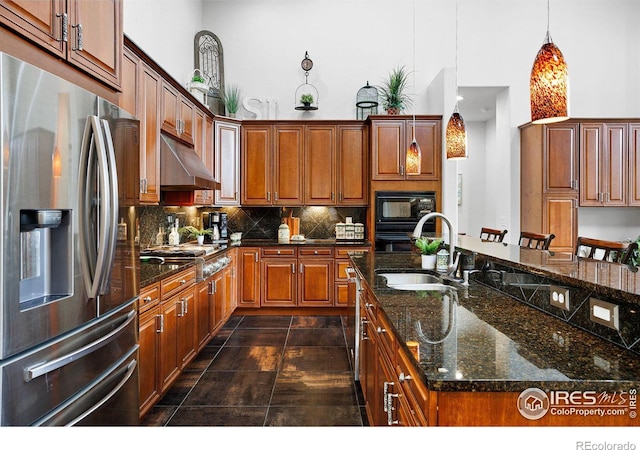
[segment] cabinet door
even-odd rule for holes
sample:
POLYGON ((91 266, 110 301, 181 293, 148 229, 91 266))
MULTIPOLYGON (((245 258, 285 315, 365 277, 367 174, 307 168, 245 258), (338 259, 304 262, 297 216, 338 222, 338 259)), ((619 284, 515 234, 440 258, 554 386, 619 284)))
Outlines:
POLYGON ((602 175, 604 191, 605 206, 627 206, 628 156, 628 129, 627 124, 621 123, 606 123, 604 127, 604 137, 605 151, 603 155, 605 160, 603 166, 604 171, 602 175))
POLYGON ((210 322, 212 315, 213 294, 210 294, 211 290, 210 282, 206 281, 202 281, 196 287, 194 301, 194 310, 196 317, 196 342, 198 351, 202 349, 211 338, 212 327, 210 322))
POLYGON ((159 325, 160 319, 160 310, 158 305, 139 316, 139 365, 138 369, 139 375, 139 397, 140 417, 144 416, 151 407, 157 402, 160 397, 159 388, 158 366, 160 343, 159 325))
POLYGON ((123 45, 122 0, 106 0, 92 1, 76 0, 68 2, 69 12, 69 36, 67 58, 71 63, 114 87, 119 88, 123 45))
MULTIPOLYGON (((415 138, 421 150, 421 169, 419 175, 406 175, 406 179, 413 180, 440 180, 441 152, 441 120, 415 120, 415 138)), ((404 166, 404 158, 406 158, 406 151, 413 139, 413 120, 406 120, 406 143, 401 154, 403 159, 400 163, 404 166)))
POLYGON ((640 124, 634 123, 629 124, 629 150, 628 195, 628 206, 640 206, 640 124))
POLYGON ((560 252, 574 252, 577 238, 577 196, 573 195, 562 195, 546 194, 543 199, 544 208, 543 211, 543 233, 552 233, 556 236, 551 243, 549 250, 560 252))
POLYGON ((196 107, 190 100, 180 95, 179 98, 179 118, 181 126, 180 133, 180 138, 189 143, 193 143, 195 142, 197 130, 195 125, 196 115, 196 107))
POLYGON ((179 100, 180 96, 176 89, 166 82, 162 82, 162 86, 161 109, 162 107, 161 124, 162 130, 176 137, 180 137, 181 125, 179 121, 179 115, 180 107, 179 100))
POLYGON ((182 292, 179 296, 178 305, 178 324, 177 341, 179 366, 182 371, 186 367, 188 363, 192 361, 196 354, 196 333, 197 329, 195 299, 195 289, 191 287, 182 292))
POLYGON ((240 125, 233 123, 215 120, 215 154, 216 178, 221 184, 220 189, 215 191, 215 204, 218 206, 240 206, 240 125))
POLYGON ((241 205, 270 205, 272 196, 271 189, 271 178, 272 168, 271 166, 272 126, 254 126, 248 125, 242 127, 242 139, 241 143, 242 153, 242 175, 241 179, 242 187, 241 193, 242 197, 241 205))
POLYGON ((604 191, 601 174, 605 171, 602 165, 604 160, 603 135, 603 124, 581 124, 580 130, 580 206, 601 206, 602 202, 602 194, 604 191))
POLYGON ((578 193, 578 124, 569 124, 560 124, 546 125, 544 131, 545 135, 544 150, 544 169, 543 173, 544 183, 544 193, 557 192, 555 193, 564 192, 578 193))
POLYGON ((66 0, 25 1, 15 0, 0 1, 0 21, 27 38, 63 59, 66 57, 66 45, 62 38, 63 34, 63 14, 66 14, 66 0))
MULTIPOLYGON (((214 175, 213 152, 213 148, 209 149, 206 142, 207 121, 208 117, 206 117, 203 111, 198 109, 194 111, 194 121, 193 125, 194 133, 193 137, 194 141, 194 149, 196 153, 212 175, 214 175)), ((207 206, 213 204, 214 198, 213 191, 207 190, 194 190, 193 204, 207 206)), ((212 121, 210 126, 213 126, 212 121)))
POLYGON ((351 206, 364 206, 368 205, 368 151, 367 128, 363 125, 356 125, 354 126, 338 126, 337 131, 337 201, 338 205, 351 206))
POLYGON ((273 194, 273 204, 291 206, 303 204, 304 172, 303 157, 304 153, 303 144, 303 126, 279 125, 274 126, 274 165, 273 194))
POLYGON ((332 125, 310 125, 305 128, 304 181, 305 179, 304 200, 305 205, 319 205, 328 206, 336 204, 336 128, 332 125))
POLYGON ((175 296, 161 303, 161 327, 160 350, 160 389, 161 393, 165 392, 171 384, 178 376, 180 372, 180 363, 178 353, 177 341, 178 325, 178 316, 179 308, 178 303, 179 297, 175 296))
POLYGON ((334 259, 321 259, 305 258, 299 260, 299 273, 298 277, 299 285, 299 289, 298 306, 333 306, 334 265, 334 259))
POLYGON ((239 308, 260 308, 260 277, 259 248, 238 248, 238 259, 237 264, 238 270, 237 285, 238 299, 237 303, 239 308))
POLYGON ((139 68, 142 64, 139 58, 125 48, 122 61, 122 76, 121 78, 122 92, 119 99, 119 106, 127 111, 136 117, 140 117, 138 92, 141 90, 139 85, 141 78, 139 68))
POLYGON ((261 278, 262 292, 260 305, 264 307, 269 306, 296 306, 296 301, 297 293, 296 282, 297 276, 296 271, 297 259, 293 258, 273 258, 271 259, 262 259, 260 264, 261 266, 261 278))
POLYGON ((149 204, 157 204, 160 200, 160 128, 161 124, 159 110, 161 103, 162 82, 160 76, 150 67, 143 63, 141 67, 140 76, 141 76, 139 98, 140 96, 140 134, 141 138, 140 153, 140 201, 149 204))
POLYGON ((386 120, 382 121, 373 121, 371 126, 372 168, 372 180, 404 180, 404 160, 405 151, 404 147, 406 140, 404 120, 386 120))
POLYGON ((224 290, 224 294, 225 312, 224 317, 225 323, 233 313, 237 305, 236 288, 235 265, 231 264, 224 269, 223 278, 225 285, 224 290))

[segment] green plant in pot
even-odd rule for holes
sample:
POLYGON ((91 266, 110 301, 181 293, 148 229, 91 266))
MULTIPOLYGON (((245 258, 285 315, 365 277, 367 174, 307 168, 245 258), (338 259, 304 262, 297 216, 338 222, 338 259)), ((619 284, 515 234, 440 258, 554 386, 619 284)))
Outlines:
POLYGON ((382 84, 377 87, 382 103, 383 108, 391 115, 398 114, 408 106, 412 106, 412 100, 405 91, 407 87, 409 73, 404 66, 398 66, 391 71, 387 79, 383 80, 382 84))
POLYGON ((210 229, 199 229, 195 227, 191 226, 186 226, 180 229, 180 233, 188 235, 188 238, 196 238, 199 244, 202 244, 205 236, 212 236, 214 230, 210 229))
POLYGON ((235 116, 239 109, 240 101, 240 89, 236 84, 231 84, 225 88, 223 95, 223 100, 226 110, 231 117, 236 117, 235 116))
POLYGON ((435 269, 436 265, 437 252, 440 248, 442 243, 441 239, 436 239, 432 240, 425 237, 421 237, 415 240, 415 245, 420 251, 422 255, 421 259, 422 263, 422 268, 427 269, 435 269))
POLYGON ((313 103, 314 99, 313 95, 309 94, 302 94, 300 98, 300 103, 301 103, 306 107, 308 107, 313 103))

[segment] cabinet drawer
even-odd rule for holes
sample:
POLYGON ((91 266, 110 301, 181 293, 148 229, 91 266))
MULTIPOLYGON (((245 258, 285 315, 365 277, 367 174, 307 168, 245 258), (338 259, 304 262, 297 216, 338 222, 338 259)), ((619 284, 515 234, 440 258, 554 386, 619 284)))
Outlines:
POLYGON ((349 253, 354 252, 365 252, 369 251, 369 247, 336 247, 335 254, 336 259, 348 259, 349 257, 349 253))
POLYGON ((336 281, 347 281, 348 277, 346 271, 347 268, 351 266, 349 260, 336 260, 335 269, 335 277, 336 281))
POLYGON ((143 313, 150 308, 158 304, 160 300, 160 283, 155 283, 151 285, 144 288, 140 293, 138 300, 138 310, 139 314, 143 313))
POLYGON ((383 312, 382 314, 378 314, 376 331, 378 340, 384 351, 389 357, 391 364, 395 364, 397 343, 395 335, 383 312))
POLYGON ((177 274, 167 278, 161 281, 161 295, 162 301, 166 300, 172 295, 191 285, 195 284, 196 278, 196 267, 191 267, 184 270, 177 274))
POLYGON ((319 248, 302 248, 298 249, 300 257, 314 257, 318 256, 333 257, 333 248, 329 247, 321 247, 319 248))
POLYGON ((261 257, 297 257, 296 247, 274 247, 272 248, 261 248, 261 257))
POLYGON ((409 355, 405 352, 403 348, 398 347, 396 362, 396 374, 400 382, 401 387, 410 406, 412 414, 417 424, 424 426, 428 425, 428 408, 429 392, 412 363, 409 355))

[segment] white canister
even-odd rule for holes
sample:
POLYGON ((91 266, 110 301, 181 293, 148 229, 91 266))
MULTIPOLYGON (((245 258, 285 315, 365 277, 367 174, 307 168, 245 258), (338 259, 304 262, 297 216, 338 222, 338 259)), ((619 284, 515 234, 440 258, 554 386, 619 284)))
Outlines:
POLYGON ((364 225, 361 223, 355 223, 355 239, 358 240, 364 240, 364 225))
POLYGON ((345 239, 350 240, 354 240, 355 238, 355 225, 351 222, 347 222, 345 225, 345 239))
POLYGON ((340 223, 336 223, 335 229, 336 235, 336 239, 339 240, 344 240, 346 237, 345 223, 339 222, 340 223))
POLYGON ((289 243, 290 239, 290 231, 289 226, 285 223, 283 223, 279 226, 278 231, 278 242, 281 243, 289 243))
POLYGON ((446 249, 442 249, 437 253, 436 262, 436 269, 439 271, 446 271, 448 268, 449 253, 446 249))

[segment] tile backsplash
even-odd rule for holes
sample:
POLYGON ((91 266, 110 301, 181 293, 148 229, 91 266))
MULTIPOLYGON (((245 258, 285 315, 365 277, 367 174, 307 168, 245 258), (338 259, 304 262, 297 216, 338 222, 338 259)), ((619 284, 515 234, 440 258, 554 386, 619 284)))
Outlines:
MULTIPOLYGON (((366 224, 366 216, 367 208, 342 208, 318 206, 285 208, 277 207, 236 207, 214 208, 144 206, 139 208, 140 232, 140 239, 142 247, 147 247, 153 243, 159 227, 167 228, 177 216, 180 226, 191 225, 198 227, 205 223, 209 212, 218 212, 227 213, 229 233, 238 232, 243 232, 243 238, 250 239, 277 239, 277 230, 283 218, 291 214, 295 217, 300 218, 300 233, 311 239, 326 239, 335 237, 335 223, 344 222, 346 217, 352 217, 353 222, 366 224)), ((365 238, 369 235, 365 227, 365 238)), ((187 238, 182 236, 183 241, 187 238)))

